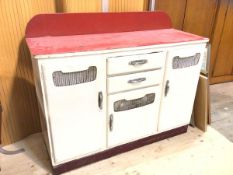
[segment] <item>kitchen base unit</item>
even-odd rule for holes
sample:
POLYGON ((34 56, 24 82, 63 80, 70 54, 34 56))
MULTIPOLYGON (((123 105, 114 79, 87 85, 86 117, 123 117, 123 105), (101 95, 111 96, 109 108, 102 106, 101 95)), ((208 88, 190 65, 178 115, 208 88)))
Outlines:
POLYGON ((191 116, 201 65, 205 55, 208 39, 203 37, 184 32, 171 28, 171 19, 163 12, 131 12, 129 13, 84 13, 62 14, 43 14, 35 16, 29 23, 26 30, 26 40, 31 54, 36 90, 40 111, 42 131, 55 174, 59 174, 151 143, 186 132, 191 116))

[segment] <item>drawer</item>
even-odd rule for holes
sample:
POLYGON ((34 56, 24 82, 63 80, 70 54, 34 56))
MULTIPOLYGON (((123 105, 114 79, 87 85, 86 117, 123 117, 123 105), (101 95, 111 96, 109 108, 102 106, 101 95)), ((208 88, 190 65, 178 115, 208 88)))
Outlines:
POLYGON ((109 77, 107 80, 108 86, 108 93, 114 93, 118 92, 123 91, 140 88, 143 87, 156 85, 161 84, 163 76, 163 70, 157 70, 153 71, 149 71, 147 72, 137 73, 113 77, 109 77))
POLYGON ((125 73, 141 71, 146 70, 155 69, 159 69, 163 67, 164 67, 165 62, 166 58, 166 52, 155 52, 153 53, 142 54, 136 55, 126 56, 110 58, 107 61, 107 71, 108 75, 115 75, 125 73))
POLYGON ((160 87, 155 86, 153 87, 147 88, 111 95, 108 96, 108 147, 112 147, 116 146, 152 135, 156 133, 157 131, 158 114, 160 105, 160 87))

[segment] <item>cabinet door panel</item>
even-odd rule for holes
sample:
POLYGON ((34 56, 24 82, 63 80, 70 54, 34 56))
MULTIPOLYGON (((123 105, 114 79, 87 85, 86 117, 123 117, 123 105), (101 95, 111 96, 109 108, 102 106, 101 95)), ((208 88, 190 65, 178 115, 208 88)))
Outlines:
POLYGON ((176 127, 182 126, 188 124, 190 121, 191 114, 197 85, 205 47, 203 45, 200 47, 193 47, 173 50, 168 53, 167 65, 166 66, 164 91, 167 91, 161 96, 163 96, 159 121, 159 132, 160 132, 172 129, 176 127))
POLYGON ((85 57, 83 58, 71 58, 51 60, 44 61, 42 64, 42 70, 44 85, 45 98, 47 107, 48 119, 50 126, 50 134, 55 162, 57 163, 79 157, 105 149, 106 140, 105 136, 106 120, 106 104, 105 100, 106 88, 106 59, 91 58, 85 57), (101 105, 101 97, 103 97, 103 101, 101 105))
POLYGON ((136 90, 128 92, 116 94, 114 95, 110 95, 108 99, 108 113, 109 123, 108 142, 108 146, 112 147, 132 141, 151 135, 155 134, 157 131, 157 125, 158 113, 160 102, 160 92, 161 86, 154 86, 156 87, 145 88, 140 90, 136 90))

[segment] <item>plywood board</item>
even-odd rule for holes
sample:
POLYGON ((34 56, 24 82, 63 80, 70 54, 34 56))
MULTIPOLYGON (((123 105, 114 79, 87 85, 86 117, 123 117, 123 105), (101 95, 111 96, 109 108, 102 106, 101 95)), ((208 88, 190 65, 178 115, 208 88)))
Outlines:
POLYGON ((109 0, 109 11, 112 12, 122 12, 139 11, 147 11, 148 9, 148 0, 109 0))
POLYGON ((213 76, 214 77, 216 77, 228 75, 228 76, 233 75, 233 54, 232 50, 233 40, 233 31, 232 33, 233 27, 233 19, 232 21, 233 13, 233 1, 231 0, 230 0, 226 14, 225 19, 224 26, 223 26, 221 39, 218 47, 218 51, 216 57, 216 62, 214 67, 213 76))
POLYGON ((60 2, 55 2, 57 3, 57 7, 59 10, 59 12, 68 12, 72 13, 77 12, 101 12, 102 10, 102 0, 55 0, 60 2))
POLYGON ((213 74, 215 70, 215 64, 216 64, 219 47, 222 37, 223 33, 223 29, 225 24, 226 15, 228 8, 230 0, 220 0, 219 2, 217 15, 216 16, 215 24, 213 30, 211 38, 212 38, 211 45, 212 43, 211 50, 210 69, 209 74, 210 72, 210 82, 211 84, 224 82, 226 81, 233 80, 233 76, 226 76, 228 77, 222 76, 218 77, 214 77, 213 74))
POLYGON ((209 112, 209 85, 208 78, 202 75, 200 75, 199 83, 198 84, 196 96, 194 106, 194 116, 195 126, 196 126, 200 129, 204 131, 206 131, 207 127, 209 112))
POLYGON ((218 0, 187 0, 187 2, 185 16, 183 28, 183 30, 189 32, 210 38, 210 37, 212 33, 214 23, 218 5, 218 0))
POLYGON ((21 139, 33 133, 40 131, 40 125, 37 104, 36 96, 33 77, 30 55, 24 39, 25 28, 28 21, 35 15, 39 13, 51 13, 55 12, 54 0, 42 0, 38 1, 32 0, 1 0, 0 3, 0 65, 0 97, 3 109, 2 118, 2 140, 3 144, 8 144, 21 139))
POLYGON ((184 19, 185 15, 185 12, 187 0, 156 0, 155 7, 156 10, 162 10, 166 12, 170 17, 172 21, 173 25, 174 28, 182 30, 183 26, 184 19))
MULTIPOLYGON (((192 128, 190 127, 187 133, 146 146, 134 150, 84 167, 65 174, 68 175, 114 175, 147 175, 162 174, 186 175, 191 173, 193 175, 217 175, 221 174, 226 175, 232 175, 233 169, 232 163, 233 161, 233 144, 215 130, 208 126, 207 132, 204 133, 196 128, 192 128)), ((13 175, 50 174, 52 173, 47 152, 41 134, 39 133, 27 138, 15 144, 3 148, 9 150, 13 150, 16 148, 25 148, 26 152, 11 156, 0 155, 1 173, 5 175, 13 175)))

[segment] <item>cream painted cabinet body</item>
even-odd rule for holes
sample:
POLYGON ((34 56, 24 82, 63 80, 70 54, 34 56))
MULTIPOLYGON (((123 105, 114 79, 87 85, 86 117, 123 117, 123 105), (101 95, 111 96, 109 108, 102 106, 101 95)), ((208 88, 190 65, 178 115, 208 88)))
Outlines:
POLYGON ((139 147, 186 132, 190 121, 193 104, 204 52, 208 39, 171 28, 170 18, 163 12, 137 13, 96 13, 53 14, 37 15, 28 23, 26 31, 26 40, 32 56, 36 89, 41 111, 41 120, 43 133, 50 155, 55 174, 59 174, 139 147))
POLYGON ((106 60, 90 57, 75 57, 73 58, 59 58, 40 61, 41 68, 40 66, 43 82, 43 88, 45 95, 45 102, 47 110, 50 133, 50 138, 54 162, 58 163, 73 159, 76 157, 82 157, 88 154, 94 153, 105 149, 106 145, 106 119, 105 115, 106 111, 106 60))
POLYGON ((188 43, 178 46, 174 45, 140 49, 136 48, 125 51, 117 51, 99 52, 80 54, 58 54, 51 57, 42 56, 33 60, 37 92, 40 103, 44 113, 44 119, 46 124, 49 148, 53 165, 56 166, 66 162, 99 153, 132 142, 189 124, 198 79, 206 43, 202 43, 188 43))

